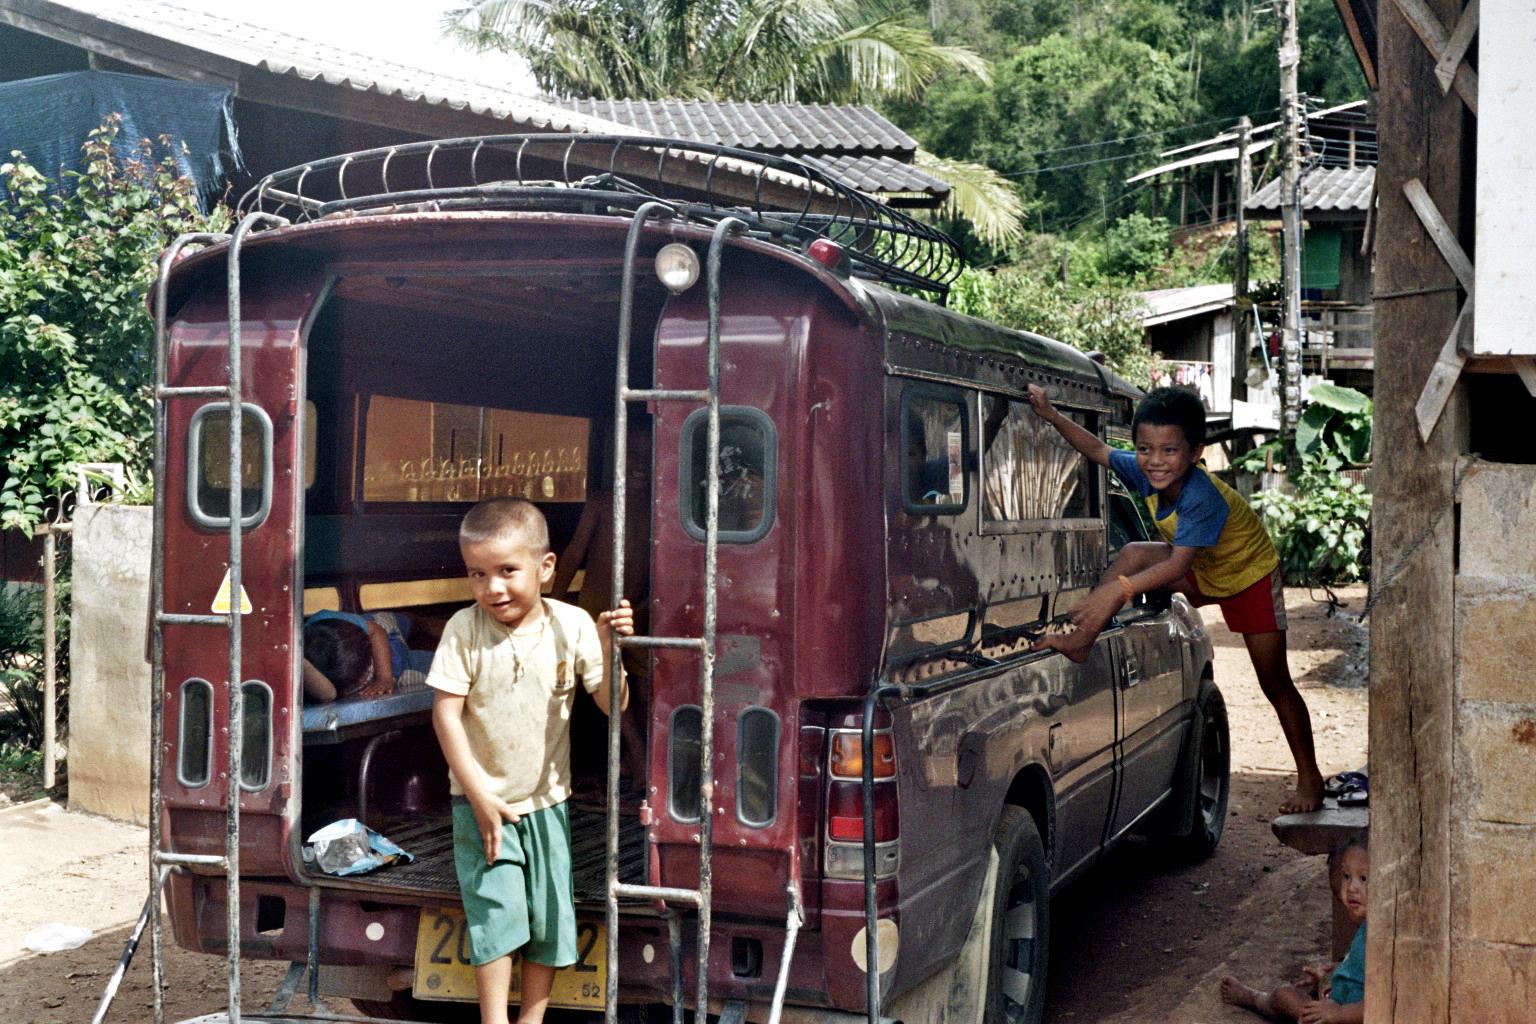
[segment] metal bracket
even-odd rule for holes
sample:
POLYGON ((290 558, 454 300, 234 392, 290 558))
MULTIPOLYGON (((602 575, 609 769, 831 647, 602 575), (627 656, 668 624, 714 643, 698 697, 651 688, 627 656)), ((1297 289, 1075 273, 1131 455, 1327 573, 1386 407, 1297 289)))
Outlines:
MULTIPOLYGON (((1423 0, 1395 0, 1396 6, 1437 62, 1443 63, 1447 55, 1455 52, 1455 47, 1459 46, 1463 55, 1477 24, 1477 0, 1472 0, 1463 14, 1454 34, 1448 34, 1436 15, 1427 7, 1423 0), (1460 39, 1464 32, 1466 36, 1465 42, 1460 39)), ((1458 59, 1451 73, 1451 85, 1471 112, 1477 114, 1478 77, 1477 72, 1458 59)), ((1437 76, 1441 73, 1437 66, 1437 76)))

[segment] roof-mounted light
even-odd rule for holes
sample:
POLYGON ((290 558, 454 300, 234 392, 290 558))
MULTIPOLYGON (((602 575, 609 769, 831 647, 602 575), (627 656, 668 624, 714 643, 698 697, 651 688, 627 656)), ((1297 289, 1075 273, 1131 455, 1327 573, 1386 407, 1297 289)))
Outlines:
POLYGON ((699 276, 700 266, 697 254, 688 245, 673 242, 661 247, 655 258, 655 270, 659 281, 674 294, 680 294, 695 284, 699 276))
POLYGON ((844 250, 838 243, 826 238, 818 238, 810 243, 807 251, 812 260, 830 270, 836 270, 843 261, 844 257, 844 250))

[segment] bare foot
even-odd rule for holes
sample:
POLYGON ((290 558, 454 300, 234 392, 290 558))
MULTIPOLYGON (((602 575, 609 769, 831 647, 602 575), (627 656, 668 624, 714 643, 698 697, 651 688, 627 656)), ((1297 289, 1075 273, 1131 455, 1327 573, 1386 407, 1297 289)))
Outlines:
POLYGON ((1269 995, 1244 985, 1233 976, 1226 976, 1221 979, 1219 990, 1222 1000, 1229 1004, 1239 1006, 1267 1016, 1272 1012, 1269 995))
POLYGON ((1084 663, 1091 654, 1096 634, 1082 629, 1066 634, 1049 634, 1042 636, 1031 644, 1030 650, 1037 651, 1050 649, 1062 654, 1076 663, 1084 663))
POLYGON ((1280 806, 1280 813, 1287 814, 1310 812, 1320 809, 1323 804, 1323 780, 1319 774, 1305 779, 1299 779, 1296 792, 1280 806))

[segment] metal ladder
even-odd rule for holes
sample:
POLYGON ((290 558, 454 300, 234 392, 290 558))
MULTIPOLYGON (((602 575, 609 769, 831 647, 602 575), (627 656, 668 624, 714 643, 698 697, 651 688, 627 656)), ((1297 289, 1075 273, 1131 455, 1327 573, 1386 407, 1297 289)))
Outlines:
MULTIPOLYGON (((611 686, 608 712, 606 934, 608 967, 605 996, 605 1024, 617 1021, 619 899, 650 899, 666 905, 671 956, 673 1021, 682 1024, 684 1017, 680 905, 697 911, 695 1020, 703 1021, 708 1012, 708 971, 711 927, 712 869, 714 671, 716 652, 717 580, 719 520, 720 374, 720 267, 725 240, 747 228, 742 220, 729 216, 716 223, 709 246, 705 269, 708 306, 707 347, 707 387, 695 391, 629 387, 630 348, 638 241, 650 217, 671 217, 676 213, 668 203, 653 201, 642 204, 634 214, 627 235, 620 296, 614 414, 613 587, 611 608, 624 597, 628 404, 669 401, 703 403, 707 409, 705 537, 702 631, 698 637, 615 636, 609 652, 608 679, 618 678, 624 648, 693 650, 700 655, 699 883, 694 889, 623 883, 618 878, 620 816, 619 812, 620 688, 611 686)), ((801 916, 796 870, 789 890, 790 914, 771 1020, 777 1021, 801 916)), ((728 1004, 726 1015, 745 1012, 742 1004, 728 1004)))
MULTIPOLYGON (((285 226, 289 221, 269 214, 251 213, 229 234, 191 233, 176 238, 161 257, 156 288, 156 326, 154 356, 154 542, 152 547, 149 862, 150 894, 145 906, 151 920, 154 1024, 164 1023, 162 887, 171 870, 180 867, 215 867, 224 870, 227 890, 228 1017, 230 1024, 240 1024, 240 961, 239 865, 243 700, 241 633, 243 483, 240 272, 239 255, 244 238, 255 228, 285 226), (226 845, 223 856, 187 854, 161 850, 161 822, 164 684, 164 626, 185 625, 221 627, 228 630, 226 845), (167 400, 186 397, 223 399, 228 402, 230 612, 224 615, 170 614, 164 610, 165 568, 167 400), (169 270, 188 245, 207 245, 227 241, 228 348, 226 385, 169 386, 166 329, 169 270)), ((102 1019, 137 943, 136 932, 94 1018, 102 1019)))

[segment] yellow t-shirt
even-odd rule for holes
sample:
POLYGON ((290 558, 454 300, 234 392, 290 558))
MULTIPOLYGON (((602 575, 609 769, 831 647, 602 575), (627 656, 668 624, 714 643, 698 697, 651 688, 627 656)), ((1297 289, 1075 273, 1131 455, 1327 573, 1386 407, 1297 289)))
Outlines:
POLYGON ((1236 491, 1198 466, 1193 468, 1172 507, 1163 507, 1161 493, 1153 490, 1130 452, 1111 451, 1110 468, 1136 493, 1144 498, 1160 535, 1171 545, 1198 548, 1192 567, 1198 587, 1205 597, 1220 598, 1234 595, 1266 577, 1280 565, 1277 553, 1259 517, 1236 491))
MULTIPOLYGON (((492 791, 509 804, 514 813, 523 814, 559 804, 570 796, 570 721, 578 679, 590 694, 600 686, 604 672, 604 655, 592 616, 576 606, 545 598, 545 617, 536 625, 510 630, 477 605, 461 610, 449 620, 434 657, 427 684, 446 693, 466 697, 463 722, 471 750, 492 791)), ((450 770, 451 794, 463 795, 463 787, 450 770)))

